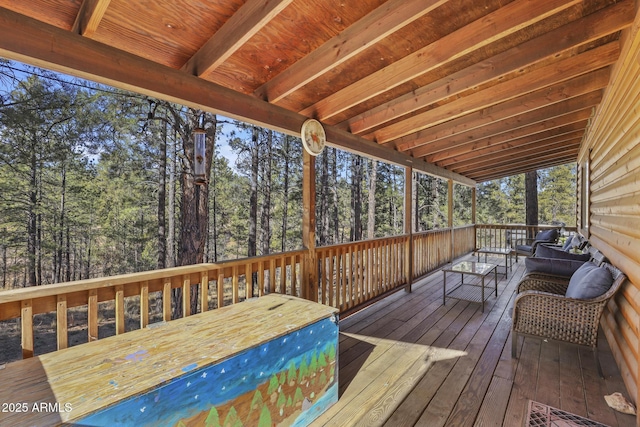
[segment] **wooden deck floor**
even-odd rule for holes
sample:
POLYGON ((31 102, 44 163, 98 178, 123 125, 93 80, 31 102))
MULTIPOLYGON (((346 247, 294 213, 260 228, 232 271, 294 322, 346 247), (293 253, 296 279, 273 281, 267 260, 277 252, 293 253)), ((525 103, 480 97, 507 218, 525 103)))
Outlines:
POLYGON ((480 304, 448 299, 443 306, 442 289, 443 272, 437 271, 414 284, 412 293, 401 291, 339 322, 341 333, 339 353, 340 401, 314 422, 314 426, 443 426, 523 426, 529 399, 612 426, 635 426, 635 417, 615 412, 607 406, 603 396, 618 391, 629 397, 602 332, 600 339, 600 359, 605 379, 598 376, 591 351, 567 345, 550 343, 534 339, 520 340, 519 359, 512 359, 510 331, 512 307, 516 286, 523 273, 524 263, 518 262, 507 280, 499 274, 498 297, 491 296, 482 314, 480 304))

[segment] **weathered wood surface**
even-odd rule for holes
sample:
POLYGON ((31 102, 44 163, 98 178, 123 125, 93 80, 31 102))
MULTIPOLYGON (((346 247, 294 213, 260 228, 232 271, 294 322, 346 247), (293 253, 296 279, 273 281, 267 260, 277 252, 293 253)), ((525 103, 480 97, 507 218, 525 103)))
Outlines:
POLYGON ((508 280, 499 274, 498 297, 490 297, 483 315, 478 304, 460 301, 442 305, 442 273, 436 272, 414 283, 412 293, 400 292, 388 297, 365 310, 343 319, 340 324, 341 336, 339 352, 340 400, 311 426, 457 426, 523 426, 527 401, 533 400, 575 413, 611 426, 635 426, 635 417, 617 413, 606 405, 603 396, 618 390, 628 395, 603 333, 600 337, 600 360, 606 379, 599 378, 590 350, 528 338, 521 341, 518 360, 510 358, 511 314, 516 285, 523 274, 523 262, 518 262, 508 280))
POLYGON ((98 409, 153 389, 159 384, 180 376, 185 372, 220 362, 242 351, 334 315, 335 309, 288 296, 271 295, 253 299, 218 310, 207 312, 75 347, 7 364, 0 371, 2 386, 0 390, 0 402, 26 402, 29 410, 23 413, 14 411, 0 412, 0 425, 53 425, 82 417, 98 409), (33 404, 57 402, 63 411, 33 412, 33 404), (65 412, 65 403, 71 410, 65 412))

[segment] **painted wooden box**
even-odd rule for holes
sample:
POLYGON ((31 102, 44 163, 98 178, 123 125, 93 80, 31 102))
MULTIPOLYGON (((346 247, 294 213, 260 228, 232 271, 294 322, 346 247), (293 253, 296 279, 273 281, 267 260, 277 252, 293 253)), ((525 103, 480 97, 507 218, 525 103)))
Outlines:
POLYGON ((274 426, 305 426, 338 400, 338 323, 335 309, 289 296, 269 295, 216 310, 48 354, 8 364, 1 371, 0 402, 14 402, 13 410, 0 413, 0 425, 53 425, 67 423, 85 426, 129 425, 134 426, 274 426))

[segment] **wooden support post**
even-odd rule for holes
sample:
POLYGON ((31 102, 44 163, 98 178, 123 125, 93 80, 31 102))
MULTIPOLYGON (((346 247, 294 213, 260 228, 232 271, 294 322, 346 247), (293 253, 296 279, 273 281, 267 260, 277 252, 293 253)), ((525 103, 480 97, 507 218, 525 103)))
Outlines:
POLYGON ((413 238, 412 234, 413 230, 413 221, 412 217, 413 213, 413 205, 412 201, 413 189, 413 171, 411 167, 405 167, 405 183, 404 206, 404 232, 407 237, 405 245, 405 256, 406 260, 405 267, 405 282, 406 280, 405 292, 412 292, 413 270, 413 238))
POLYGON ((453 203, 454 183, 452 179, 448 179, 448 226, 450 229, 451 236, 450 249, 450 260, 453 264, 454 258, 454 241, 453 218, 453 203))
POLYGON ((318 297, 317 258, 315 248, 315 228, 316 224, 315 211, 315 198, 316 194, 315 183, 315 158, 303 149, 303 219, 302 230, 303 246, 307 251, 305 256, 303 278, 301 286, 302 298, 317 302, 318 297))
POLYGON ((171 303, 171 294, 172 284, 170 278, 166 278, 163 284, 163 320, 166 322, 170 321, 172 317, 171 303))
POLYGON ((68 347, 68 336, 67 313, 67 300, 65 295, 57 295, 56 314, 57 350, 64 349, 68 347))
POLYGON ((191 281, 189 275, 183 275, 182 286, 182 293, 183 317, 187 317, 191 315, 191 281))
POLYGON ((32 299, 21 301, 21 335, 22 355, 23 359, 33 357, 34 353, 33 323, 33 312, 32 299))

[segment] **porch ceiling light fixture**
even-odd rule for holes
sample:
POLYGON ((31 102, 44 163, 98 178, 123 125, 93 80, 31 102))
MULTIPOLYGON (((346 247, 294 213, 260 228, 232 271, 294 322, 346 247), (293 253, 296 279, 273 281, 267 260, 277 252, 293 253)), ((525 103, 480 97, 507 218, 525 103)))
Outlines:
POLYGON ((317 156, 323 151, 326 141, 326 135, 321 123, 317 120, 313 119, 307 119, 303 124, 301 130, 301 137, 304 149, 313 156, 317 156))
POLYGON ((206 181, 206 132, 201 126, 193 130, 194 150, 194 183, 197 185, 204 185, 206 181))

